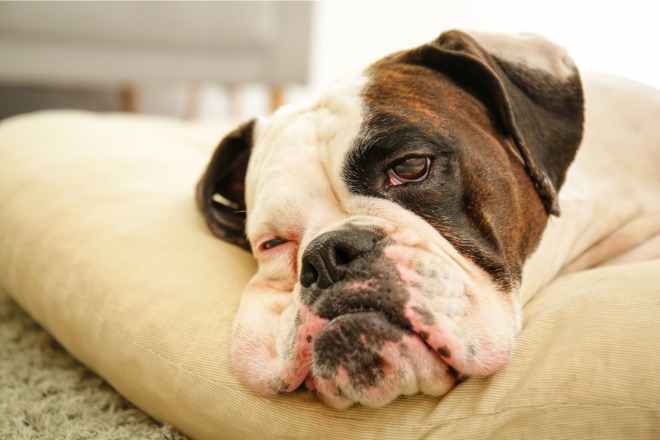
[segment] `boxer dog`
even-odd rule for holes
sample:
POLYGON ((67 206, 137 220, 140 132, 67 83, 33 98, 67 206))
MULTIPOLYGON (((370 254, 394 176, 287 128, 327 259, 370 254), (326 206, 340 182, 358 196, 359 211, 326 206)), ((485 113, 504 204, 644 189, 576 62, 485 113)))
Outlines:
POLYGON ((404 394, 444 395, 462 378, 494 374, 508 362, 521 326, 522 306, 529 296, 556 276, 596 265, 646 259, 660 255, 660 94, 652 88, 604 77, 591 77, 583 83, 573 62, 562 48, 533 35, 511 36, 450 31, 428 44, 383 58, 362 72, 335 85, 310 106, 280 108, 272 117, 250 121, 223 138, 197 188, 197 202, 211 230, 219 237, 253 252, 259 269, 246 287, 234 324, 232 362, 241 380, 262 393, 291 392, 304 385, 332 407, 344 408, 356 403, 379 407, 404 394))

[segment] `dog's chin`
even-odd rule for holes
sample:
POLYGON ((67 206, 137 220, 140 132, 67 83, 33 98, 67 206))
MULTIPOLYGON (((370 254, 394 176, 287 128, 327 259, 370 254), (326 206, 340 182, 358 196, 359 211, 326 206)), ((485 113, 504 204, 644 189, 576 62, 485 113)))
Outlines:
POLYGON ((444 395, 454 386, 457 380, 455 372, 415 334, 392 323, 380 312, 369 311, 342 315, 330 321, 315 337, 313 352, 313 367, 305 382, 307 388, 316 390, 320 399, 331 407, 346 408, 357 403, 372 407, 379 407, 387 404, 399 396, 420 393, 436 396, 444 395))

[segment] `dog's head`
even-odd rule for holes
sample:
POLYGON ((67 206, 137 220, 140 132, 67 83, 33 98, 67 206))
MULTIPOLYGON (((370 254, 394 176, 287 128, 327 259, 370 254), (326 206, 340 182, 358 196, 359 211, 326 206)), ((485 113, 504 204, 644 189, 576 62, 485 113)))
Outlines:
POLYGON ((198 186, 198 203, 211 229, 220 237, 252 251, 260 268, 245 290, 234 326, 233 363, 241 379, 262 392, 292 391, 304 384, 332 406, 344 407, 356 402, 373 406, 383 405, 401 394, 423 393, 442 396, 462 377, 493 374, 508 361, 521 325, 521 306, 518 291, 524 262, 538 244, 549 215, 558 214, 557 193, 581 140, 583 120, 582 88, 577 70, 563 50, 535 35, 514 37, 450 31, 429 44, 385 57, 358 76, 335 85, 311 107, 284 107, 268 119, 247 122, 222 140, 198 186))

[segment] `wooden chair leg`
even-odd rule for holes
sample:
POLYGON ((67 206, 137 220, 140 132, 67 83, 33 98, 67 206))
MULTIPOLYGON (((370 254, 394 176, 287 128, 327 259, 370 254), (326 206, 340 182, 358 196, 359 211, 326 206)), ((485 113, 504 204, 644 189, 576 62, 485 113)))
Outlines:
POLYGON ((185 119, 192 120, 198 118, 200 115, 201 98, 202 92, 202 87, 200 83, 194 83, 188 87, 186 104, 185 115, 185 119))
POLYGON ((228 106, 228 114, 229 118, 240 118, 242 115, 242 111, 240 87, 241 86, 233 85, 227 88, 228 106))
POLYGON ((276 111, 280 107, 285 104, 285 88, 282 86, 273 86, 271 89, 271 111, 276 111))
POLYGON ((137 90, 135 86, 125 86, 120 89, 120 96, 121 110, 124 112, 128 112, 133 113, 137 112, 137 108, 138 94, 137 90))

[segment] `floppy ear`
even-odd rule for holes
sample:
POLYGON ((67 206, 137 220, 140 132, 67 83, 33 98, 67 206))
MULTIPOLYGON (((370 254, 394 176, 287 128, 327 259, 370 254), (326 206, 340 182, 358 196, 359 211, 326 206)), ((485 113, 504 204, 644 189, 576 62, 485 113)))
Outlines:
POLYGON ((436 69, 445 73, 489 107, 500 125, 513 139, 525 168, 535 185, 538 193, 547 211, 552 214, 559 215, 557 194, 564 180, 567 169, 573 160, 582 138, 584 118, 584 98, 578 70, 564 49, 536 35, 524 34, 519 36, 479 33, 468 34, 460 31, 451 31, 441 34, 438 39, 411 52, 412 62, 436 69))
POLYGON ((245 234, 246 205, 245 200, 245 176, 252 146, 252 142, 255 120, 251 120, 236 129, 224 137, 215 151, 205 172, 197 185, 196 197, 198 206, 205 218, 207 224, 216 236, 250 251, 250 246, 245 234))

